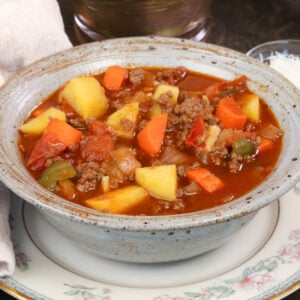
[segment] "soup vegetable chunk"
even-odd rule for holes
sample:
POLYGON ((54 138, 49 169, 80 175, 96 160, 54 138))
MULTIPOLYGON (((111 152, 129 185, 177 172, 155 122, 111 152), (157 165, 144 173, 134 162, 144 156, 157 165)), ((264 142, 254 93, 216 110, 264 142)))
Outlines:
POLYGON ((90 76, 80 76, 71 79, 36 107, 19 128, 19 146, 26 168, 39 183, 47 189, 68 200, 107 213, 139 215, 165 215, 186 213, 214 207, 234 200, 260 184, 274 168, 280 154, 283 134, 274 115, 266 103, 248 88, 246 76, 242 75, 230 81, 226 81, 190 71, 183 67, 171 68, 151 68, 147 67, 125 68, 121 66, 110 66, 103 73, 90 76))

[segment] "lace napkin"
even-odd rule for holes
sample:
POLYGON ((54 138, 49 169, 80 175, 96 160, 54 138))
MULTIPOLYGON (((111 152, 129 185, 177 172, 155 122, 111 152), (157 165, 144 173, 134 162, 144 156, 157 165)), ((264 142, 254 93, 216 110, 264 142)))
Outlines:
MULTIPOLYGON (((0 0, 0 86, 12 75, 18 70, 27 65, 41 58, 64 49, 73 47, 64 31, 64 26, 58 3, 54 0, 0 0)), ((15 265, 15 260, 13 248, 10 236, 10 230, 8 222, 9 208, 9 192, 0 182, 0 276, 7 276, 13 273, 15 265)))

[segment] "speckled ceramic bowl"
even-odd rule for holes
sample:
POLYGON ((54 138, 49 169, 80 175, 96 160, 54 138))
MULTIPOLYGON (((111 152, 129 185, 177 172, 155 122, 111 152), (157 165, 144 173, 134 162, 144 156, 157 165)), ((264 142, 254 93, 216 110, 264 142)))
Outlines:
POLYGON ((117 260, 135 262, 163 262, 183 259, 204 253, 222 245, 236 232, 253 217, 258 210, 276 200, 294 186, 300 179, 300 145, 299 141, 300 131, 300 94, 298 90, 271 68, 243 54, 217 46, 185 40, 164 38, 150 38, 143 37, 109 40, 103 42, 88 44, 66 51, 42 60, 22 70, 0 89, 0 131, 1 135, 0 152, 0 179, 16 194, 38 208, 53 226, 80 246, 98 255, 117 260), (276 169, 260 186, 235 201, 213 209, 182 215, 156 217, 115 215, 105 214, 77 205, 62 199, 44 189, 34 181, 22 164, 17 147, 17 128, 35 105, 66 81, 75 76, 100 72, 113 63, 128 66, 154 66, 173 67, 182 65, 192 70, 202 72, 229 80, 241 74, 246 74, 249 79, 249 86, 267 102, 276 115, 285 133, 282 153, 276 169))

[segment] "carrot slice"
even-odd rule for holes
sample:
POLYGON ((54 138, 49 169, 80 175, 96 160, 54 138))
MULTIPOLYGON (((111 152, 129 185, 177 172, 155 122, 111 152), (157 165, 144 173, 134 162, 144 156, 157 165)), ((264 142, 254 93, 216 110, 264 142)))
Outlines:
POLYGON ((44 133, 45 135, 49 134, 55 136, 59 141, 67 146, 67 147, 77 145, 82 135, 82 132, 74 128, 65 122, 57 119, 51 119, 49 122, 48 126, 46 128, 44 133))
POLYGON ((231 97, 225 97, 227 98, 222 98, 219 103, 219 105, 216 112, 216 115, 225 128, 239 129, 243 129, 244 126, 247 120, 247 116, 241 111, 238 105, 235 100, 231 97))
POLYGON ((187 177, 194 182, 199 185, 208 192, 211 193, 223 188, 224 184, 220 179, 208 170, 204 168, 198 168, 200 169, 188 170, 186 173, 187 177))
POLYGON ((261 140, 261 142, 259 146, 258 147, 258 153, 262 153, 270 150, 274 147, 274 142, 270 139, 262 137, 261 140))
POLYGON ((152 155, 156 154, 160 151, 164 136, 167 124, 168 115, 167 114, 164 114, 153 117, 147 124, 139 133, 137 137, 139 145, 142 150, 148 154, 152 155))
POLYGON ((78 144, 83 133, 69 125, 65 122, 57 119, 51 119, 48 124, 41 137, 37 141, 32 150, 26 164, 27 167, 33 170, 44 170, 47 159, 51 158, 59 154, 64 151, 67 147, 71 148, 78 144))
POLYGON ((106 88, 113 91, 116 91, 121 89, 128 75, 128 70, 122 67, 115 65, 113 66, 108 67, 105 73, 103 78, 102 83, 104 86, 106 88))

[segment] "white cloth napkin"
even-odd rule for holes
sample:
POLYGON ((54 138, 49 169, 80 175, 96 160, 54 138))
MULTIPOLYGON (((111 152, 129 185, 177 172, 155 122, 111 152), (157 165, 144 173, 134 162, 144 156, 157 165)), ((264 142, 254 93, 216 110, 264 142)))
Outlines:
POLYGON ((13 247, 10 237, 10 230, 8 221, 9 217, 9 192, 0 182, 0 240, 0 276, 3 276, 12 274, 15 267, 15 258, 14 254, 13 247))
POLYGON ((39 59, 48 55, 72 46, 67 36, 64 31, 63 21, 61 16, 59 6, 56 0, 0 0, 0 84, 19 69, 39 59))
MULTIPOLYGON (((58 3, 54 0, 0 0, 0 86, 12 75, 21 68, 39 59, 64 49, 73 47, 64 31, 64 26, 58 3)), ((9 192, 0 182, 0 276, 5 276, 10 275, 14 272, 15 264, 15 259, 12 242, 10 236, 10 230, 8 222, 9 208, 9 192)))

